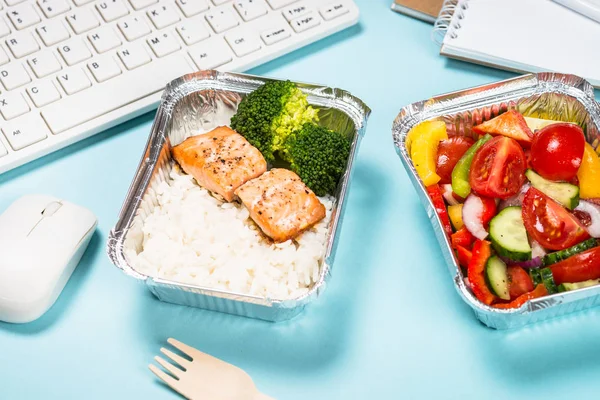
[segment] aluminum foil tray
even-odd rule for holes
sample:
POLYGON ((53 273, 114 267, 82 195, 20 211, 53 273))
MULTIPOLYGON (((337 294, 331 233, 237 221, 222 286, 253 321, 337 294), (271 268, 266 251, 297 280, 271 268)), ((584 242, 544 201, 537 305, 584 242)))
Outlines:
POLYGON ((539 73, 526 75, 512 79, 439 96, 404 107, 395 119, 392 130, 394 145, 430 219, 457 291, 483 324, 495 329, 510 329, 600 305, 600 285, 570 292, 559 293, 527 302, 518 309, 502 310, 490 307, 477 300, 465 284, 463 274, 439 219, 412 162, 406 147, 406 137, 411 128, 425 120, 444 120, 449 133, 469 136, 473 126, 490 119, 509 109, 515 109, 527 116, 578 123, 585 130, 586 140, 596 149, 600 141, 600 107, 595 100, 592 86, 585 80, 576 76, 553 73, 539 73))
POLYGON ((323 291, 330 276, 330 270, 334 260, 345 207, 345 197, 350 183, 352 166, 365 130, 370 110, 361 100, 342 90, 323 86, 297 83, 301 90, 307 94, 309 103, 319 110, 320 124, 348 136, 352 141, 351 151, 346 170, 338 187, 327 239, 326 253, 320 269, 319 279, 302 297, 290 300, 278 300, 190 285, 148 276, 136 270, 128 261, 125 250, 133 248, 139 250, 141 246, 141 225, 157 204, 154 188, 168 178, 174 162, 171 157, 170 149, 190 136, 207 132, 221 125, 228 125, 242 98, 270 79, 260 77, 207 70, 184 76, 169 83, 164 91, 143 156, 126 197, 115 227, 110 233, 107 245, 107 252, 112 262, 125 273, 145 283, 153 294, 162 301, 271 321, 280 321, 290 319, 298 314, 323 291))

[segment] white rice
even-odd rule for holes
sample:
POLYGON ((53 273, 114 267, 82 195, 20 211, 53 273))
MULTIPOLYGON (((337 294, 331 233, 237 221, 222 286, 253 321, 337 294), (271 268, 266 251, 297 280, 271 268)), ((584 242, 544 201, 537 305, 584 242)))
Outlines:
POLYGON ((277 299, 287 299, 296 298, 307 292, 309 287, 319 278, 320 264, 324 255, 327 235, 333 204, 333 197, 320 198, 327 211, 324 219, 292 241, 275 244, 264 238, 250 217, 247 209, 242 204, 225 202, 215 198, 205 189, 199 186, 192 176, 183 173, 175 166, 170 174, 171 180, 160 184, 156 189, 159 204, 145 220, 142 227, 143 238, 140 253, 129 249, 126 254, 133 268, 141 273, 178 282, 277 299))

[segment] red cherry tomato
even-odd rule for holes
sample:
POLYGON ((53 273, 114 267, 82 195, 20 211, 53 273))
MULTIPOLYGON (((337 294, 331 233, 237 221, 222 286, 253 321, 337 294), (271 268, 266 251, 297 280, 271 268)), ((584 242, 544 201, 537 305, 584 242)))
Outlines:
POLYGON ((566 123, 556 123, 543 128, 536 133, 533 140, 531 150, 531 163, 535 171, 545 178, 551 180, 556 180, 569 181, 575 177, 581 164, 584 151, 585 141, 584 133, 580 127, 574 124, 566 123))
POLYGON ((520 189, 525 181, 526 159, 522 148, 514 139, 502 136, 497 136, 484 144, 475 154, 472 163, 469 175, 469 182, 473 190, 480 195, 495 198, 506 199, 516 194, 520 189))
POLYGON ((556 284, 558 285, 565 282, 572 283, 593 279, 600 279, 600 247, 596 247, 589 250, 579 253, 551 266, 550 267, 556 284))
POLYGON ((472 138, 455 136, 440 142, 438 146, 436 173, 441 177, 440 184, 446 184, 451 183, 451 174, 456 164, 464 154, 475 142, 472 138))
POLYGON ((569 212, 559 204, 535 188, 530 188, 523 199, 522 212, 524 224, 528 234, 536 241, 546 248, 553 250, 562 250, 572 246, 590 237, 583 226, 575 216, 569 212))
POLYGON ((508 266, 507 271, 509 282, 509 291, 511 299, 515 299, 520 296, 526 293, 533 291, 534 289, 533 281, 529 275, 522 267, 516 266, 508 266))

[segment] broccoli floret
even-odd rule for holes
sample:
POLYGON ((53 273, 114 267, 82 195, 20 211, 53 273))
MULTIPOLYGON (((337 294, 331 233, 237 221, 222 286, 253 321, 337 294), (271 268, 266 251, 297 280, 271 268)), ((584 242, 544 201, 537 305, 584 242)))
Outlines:
POLYGON ((231 127, 246 138, 253 146, 257 147, 268 161, 273 161, 275 152, 282 149, 284 141, 291 132, 300 128, 304 123, 318 120, 317 111, 309 106, 306 95, 300 91, 295 84, 289 81, 272 81, 265 84, 246 96, 239 104, 237 112, 231 119, 231 127))
POLYGON ((306 123, 297 131, 288 136, 285 142, 283 151, 281 152, 282 158, 289 162, 292 170, 298 174, 302 180, 316 195, 321 196, 328 194, 333 194, 345 169, 351 149, 351 143, 349 139, 336 132, 312 123, 306 123))

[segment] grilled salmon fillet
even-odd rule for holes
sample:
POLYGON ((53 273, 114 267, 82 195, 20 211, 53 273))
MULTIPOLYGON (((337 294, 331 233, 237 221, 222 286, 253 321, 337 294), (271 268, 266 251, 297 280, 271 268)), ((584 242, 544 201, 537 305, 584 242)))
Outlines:
POLYGON ((201 186, 223 197, 226 201, 231 202, 234 198, 234 191, 244 183, 263 174, 266 170, 267 164, 260 151, 249 143, 245 138, 228 127, 221 126, 208 133, 191 137, 172 149, 172 155, 186 173, 192 175, 201 186))
POLYGON ((326 209, 317 197, 301 180, 299 176, 290 170, 274 168, 260 176, 246 183, 237 189, 235 193, 250 212, 250 216, 265 234, 277 242, 282 242, 292 239, 321 220, 326 216, 326 209))

